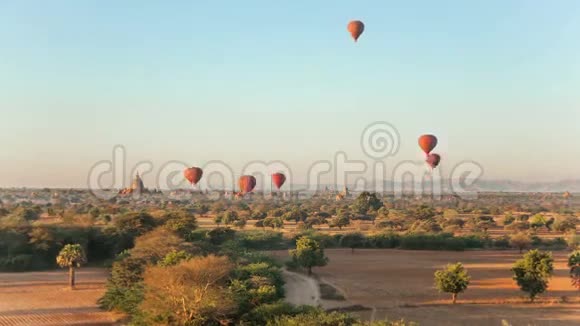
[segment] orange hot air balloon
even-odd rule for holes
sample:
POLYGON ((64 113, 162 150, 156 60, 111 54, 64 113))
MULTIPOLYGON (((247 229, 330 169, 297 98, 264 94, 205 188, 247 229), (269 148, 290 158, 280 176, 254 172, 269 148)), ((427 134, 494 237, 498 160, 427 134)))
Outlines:
POLYGON ((184 173, 184 177, 193 185, 196 185, 202 177, 203 173, 202 169, 198 167, 192 167, 190 168, 186 168, 183 173, 184 173))
POLYGON ((429 166, 433 169, 437 167, 439 165, 441 158, 439 154, 438 154, 433 153, 428 155, 426 161, 429 166))
POLYGON ((355 42, 357 42, 357 41, 360 36, 364 31, 364 23, 358 20, 353 20, 348 23, 347 28, 348 31, 351 35, 355 42))
POLYGON ((244 175, 239 178, 239 187, 241 192, 245 194, 246 193, 248 193, 252 191, 256 185, 256 180, 254 176, 248 175, 244 175))
POLYGON ((433 135, 428 134, 420 136, 418 142, 420 147, 425 153, 427 155, 436 147, 437 143, 437 138, 433 135))
POLYGON ((272 175, 272 180, 277 189, 280 189, 286 180, 286 178, 284 174, 280 173, 275 173, 273 174, 272 175))

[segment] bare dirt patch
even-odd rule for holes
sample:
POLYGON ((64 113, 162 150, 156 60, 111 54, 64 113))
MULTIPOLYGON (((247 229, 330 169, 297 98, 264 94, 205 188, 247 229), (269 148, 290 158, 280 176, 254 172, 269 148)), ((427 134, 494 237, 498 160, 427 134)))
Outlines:
POLYGON ((114 325, 120 316, 100 310, 96 301, 103 295, 105 283, 108 276, 108 270, 100 268, 82 268, 77 271, 77 285, 75 290, 69 290, 67 283, 67 272, 63 270, 19 273, 0 273, 0 325, 83 325, 114 325))
POLYGON ((317 276, 340 288, 350 303, 374 308, 370 311, 361 311, 356 313, 366 320, 398 319, 402 318, 418 322, 422 325, 501 325, 502 318, 514 325, 580 325, 580 294, 571 286, 568 271, 565 265, 566 252, 554 252, 555 263, 555 272, 547 292, 540 296, 538 303, 530 304, 523 298, 524 294, 517 287, 509 270, 515 260, 522 256, 516 251, 471 251, 459 252, 437 251, 420 251, 357 249, 353 255, 349 249, 329 249, 325 251, 330 260, 329 264, 325 267, 314 269, 317 276), (459 262, 463 263, 473 278, 468 290, 459 296, 459 304, 454 306, 449 303, 450 295, 438 293, 433 284, 433 273, 448 263, 459 262))

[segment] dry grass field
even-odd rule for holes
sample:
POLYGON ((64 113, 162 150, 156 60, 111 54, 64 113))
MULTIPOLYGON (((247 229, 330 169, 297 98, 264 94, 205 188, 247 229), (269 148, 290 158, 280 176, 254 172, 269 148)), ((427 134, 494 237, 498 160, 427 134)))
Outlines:
MULTIPOLYGON (((516 251, 470 251, 460 252, 385 250, 361 249, 352 254, 349 249, 334 249, 325 251, 330 260, 329 264, 325 267, 315 269, 315 273, 323 280, 339 288, 351 303, 371 308, 369 311, 356 312, 365 319, 403 318, 418 322, 422 325, 501 325, 502 318, 514 325, 580 325, 580 293, 571 286, 565 262, 566 252, 554 252, 555 264, 555 272, 547 292, 540 296, 537 303, 531 304, 527 302, 511 277, 510 269, 514 261, 522 256, 516 251), (448 263, 463 262, 472 277, 471 285, 466 292, 459 296, 458 305, 449 304, 450 295, 438 293, 433 284, 433 272, 448 263)), ((285 252, 278 252, 277 255, 285 256, 285 252)))
POLYGON ((0 325, 4 326, 77 325, 114 325, 119 316, 100 310, 97 306, 97 301, 104 292, 104 287, 108 274, 108 270, 100 268, 81 268, 77 273, 77 286, 75 290, 70 290, 67 286, 67 274, 64 270, 18 273, 0 273, 0 325))

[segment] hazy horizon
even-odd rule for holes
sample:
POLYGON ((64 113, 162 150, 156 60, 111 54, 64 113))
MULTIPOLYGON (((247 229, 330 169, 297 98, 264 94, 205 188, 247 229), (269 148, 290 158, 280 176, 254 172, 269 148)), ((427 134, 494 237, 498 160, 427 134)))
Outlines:
MULTIPOLYGON (((390 3, 379 1, 356 3, 341 0, 326 4, 301 1, 270 3, 263 1, 216 3, 175 2, 171 4, 109 1, 85 2, 64 1, 41 3, 24 1, 0 4, 0 136, 3 140, 0 155, 0 187, 86 187, 89 170, 100 161, 111 160, 114 146, 123 145, 127 156, 127 177, 138 162, 151 161, 155 171, 165 163, 175 160, 199 167, 216 160, 225 162, 236 174, 251 161, 282 161, 291 167, 295 183, 301 183, 314 161, 333 160, 337 152, 345 152, 349 160, 374 161, 361 149, 361 135, 368 125, 382 120, 391 124, 399 133, 398 153, 383 160, 389 170, 404 160, 421 162, 424 158, 416 143, 420 134, 433 133, 440 139, 435 151, 443 156, 440 168, 444 177, 461 161, 474 161, 484 169, 483 180, 554 181, 580 179, 580 152, 571 140, 580 139, 580 93, 576 90, 580 82, 580 2, 562 1, 535 4, 525 1, 466 3, 455 1, 390 3), (357 43, 351 41, 345 26, 351 18, 363 20, 367 28, 357 43)), ((144 175, 145 184, 153 184, 152 175, 144 175)))

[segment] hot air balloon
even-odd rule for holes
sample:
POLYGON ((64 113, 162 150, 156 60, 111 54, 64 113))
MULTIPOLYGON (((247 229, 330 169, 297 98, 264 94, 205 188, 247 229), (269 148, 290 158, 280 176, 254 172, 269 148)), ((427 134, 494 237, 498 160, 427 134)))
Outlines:
POLYGON ((272 180, 277 189, 280 189, 286 180, 286 178, 284 174, 280 173, 275 173, 273 174, 272 175, 272 180))
POLYGON ((426 161, 429 166, 433 169, 439 165, 441 158, 439 154, 438 154, 433 153, 428 155, 426 161))
POLYGON ((198 167, 192 167, 190 168, 186 168, 183 173, 184 173, 184 177, 193 185, 196 185, 202 177, 203 173, 202 169, 198 167))
POLYGON ((358 20, 353 20, 348 23, 347 28, 348 31, 356 43, 358 39, 363 32, 364 30, 364 23, 358 20))
POLYGON ((239 187, 241 192, 245 194, 246 193, 248 193, 252 191, 256 185, 256 180, 254 176, 248 175, 244 175, 239 178, 239 187))
POLYGON ((425 153, 427 155, 436 147, 437 143, 437 139, 434 135, 426 134, 428 135, 424 135, 420 136, 418 142, 420 147, 425 153))

